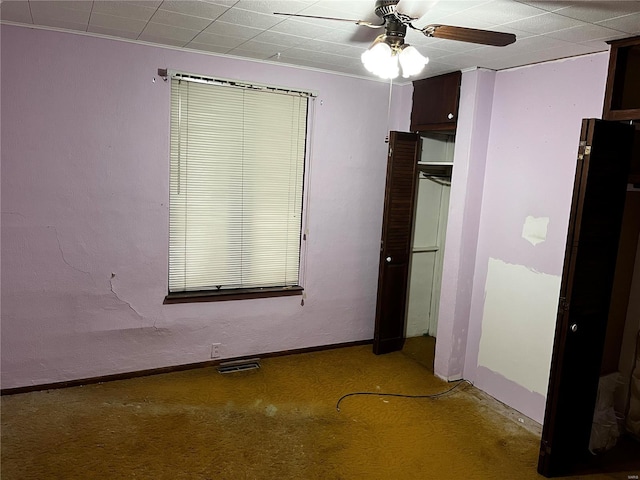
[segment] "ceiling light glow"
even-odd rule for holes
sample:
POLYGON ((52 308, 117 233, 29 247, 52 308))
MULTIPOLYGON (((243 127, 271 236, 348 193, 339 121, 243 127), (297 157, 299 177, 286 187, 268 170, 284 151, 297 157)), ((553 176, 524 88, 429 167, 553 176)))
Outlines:
POLYGON ((368 71, 384 79, 393 79, 399 77, 401 67, 402 71, 402 76, 405 78, 419 74, 428 62, 428 58, 421 55, 416 48, 405 44, 397 38, 391 38, 386 35, 380 35, 373 43, 361 56, 362 63, 368 71))

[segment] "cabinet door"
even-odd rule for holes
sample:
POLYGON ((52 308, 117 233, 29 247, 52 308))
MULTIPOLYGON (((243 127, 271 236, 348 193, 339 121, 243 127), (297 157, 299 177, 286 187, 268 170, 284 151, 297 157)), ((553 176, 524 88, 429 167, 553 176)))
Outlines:
POLYGON ((609 60, 609 67, 603 113, 603 118, 607 120, 640 120, 640 90, 638 86, 640 79, 640 37, 635 37, 609 42, 611 46, 609 60))
POLYGON ((399 132, 390 132, 389 148, 381 246, 373 353, 380 354, 402 349, 404 343, 408 277, 410 260, 417 174, 417 164, 419 153, 419 135, 399 132))
POLYGON ((583 120, 568 232, 547 399, 538 468, 539 473, 548 476, 567 474, 589 456, 588 447, 597 393, 623 214, 633 138, 633 126, 593 119, 583 120))
POLYGON ((411 117, 411 131, 442 130, 456 130, 461 78, 461 71, 426 79, 414 81, 413 103, 411 117))

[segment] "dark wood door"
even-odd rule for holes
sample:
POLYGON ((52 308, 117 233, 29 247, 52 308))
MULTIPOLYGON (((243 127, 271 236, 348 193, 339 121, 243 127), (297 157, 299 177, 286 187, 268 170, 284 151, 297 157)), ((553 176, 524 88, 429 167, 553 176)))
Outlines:
POLYGON ((549 476, 568 474, 589 456, 588 447, 597 392, 623 213, 633 137, 633 126, 593 119, 583 120, 568 232, 549 384, 538 467, 539 473, 549 476))
POLYGON ((382 354, 401 349, 404 343, 407 290, 410 261, 418 160, 420 139, 417 134, 397 132, 390 132, 381 246, 375 328, 373 349, 375 354, 382 354))

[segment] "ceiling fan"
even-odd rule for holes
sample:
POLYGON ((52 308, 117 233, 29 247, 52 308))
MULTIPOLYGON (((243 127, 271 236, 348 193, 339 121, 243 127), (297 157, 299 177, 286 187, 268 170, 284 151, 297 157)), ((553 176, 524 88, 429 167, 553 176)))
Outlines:
POLYGON ((454 40, 484 45, 501 47, 514 43, 516 39, 515 34, 438 24, 430 24, 418 29, 413 23, 425 14, 432 2, 415 0, 376 0, 374 8, 375 15, 380 18, 381 23, 374 23, 364 20, 355 20, 339 18, 287 13, 273 13, 278 15, 348 22, 374 29, 384 29, 384 33, 377 36, 369 48, 362 55, 362 61, 366 69, 383 78, 394 78, 398 76, 402 67, 403 77, 407 78, 420 73, 428 61, 426 57, 422 56, 416 48, 404 43, 404 39, 407 32, 407 28, 418 31, 429 37, 454 40))

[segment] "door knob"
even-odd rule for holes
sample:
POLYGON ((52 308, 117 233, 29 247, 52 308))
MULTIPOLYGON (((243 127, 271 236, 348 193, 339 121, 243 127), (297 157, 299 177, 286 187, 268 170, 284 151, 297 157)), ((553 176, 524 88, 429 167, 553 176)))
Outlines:
POLYGON ((578 325, 575 323, 570 326, 570 330, 575 333, 578 329, 578 325))
POLYGON ((389 263, 393 260, 392 259, 389 255, 387 258, 386 256, 386 262, 389 263))

